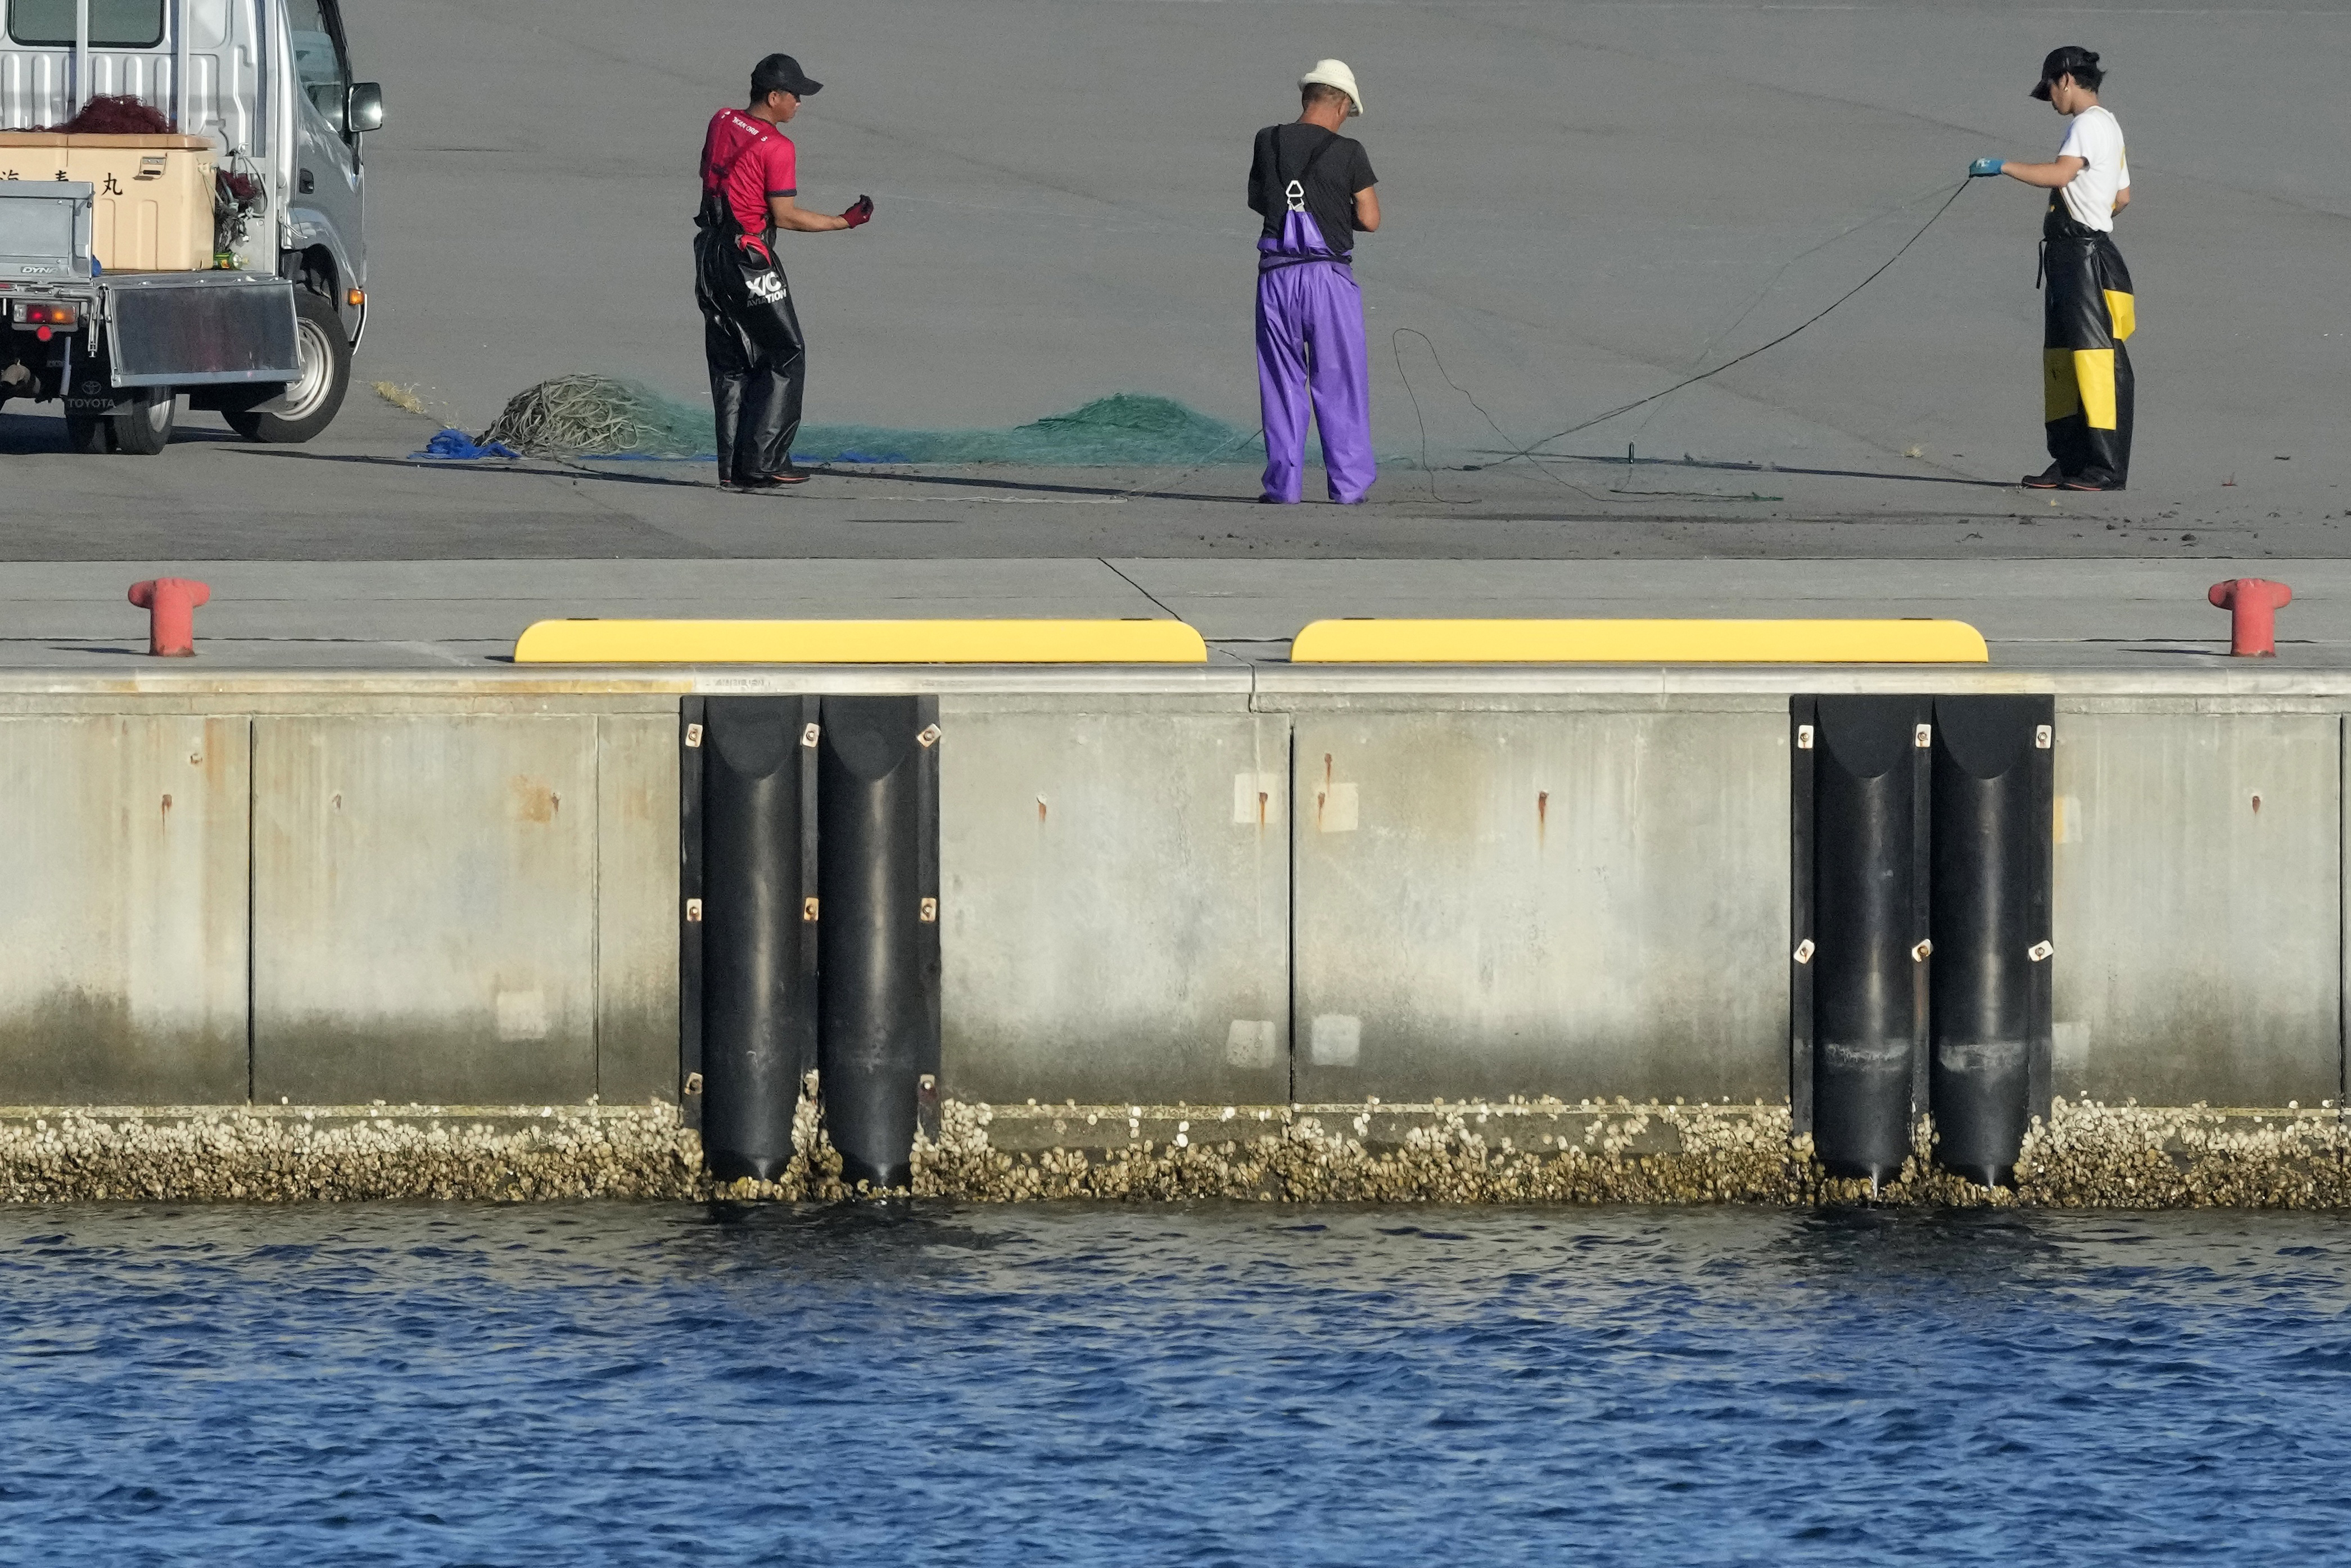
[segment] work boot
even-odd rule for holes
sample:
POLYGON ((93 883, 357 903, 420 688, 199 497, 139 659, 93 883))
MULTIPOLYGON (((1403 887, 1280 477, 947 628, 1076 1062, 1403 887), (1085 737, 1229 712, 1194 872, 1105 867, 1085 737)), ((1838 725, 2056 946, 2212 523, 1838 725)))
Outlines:
POLYGON ((2020 481, 2024 487, 2041 489, 2054 489, 2064 486, 2067 477, 2058 464, 2053 462, 2047 469, 2038 476, 2027 476, 2020 481))
POLYGON ((742 494, 777 494, 806 483, 810 476, 810 471, 792 466, 782 473, 737 480, 721 486, 742 494))

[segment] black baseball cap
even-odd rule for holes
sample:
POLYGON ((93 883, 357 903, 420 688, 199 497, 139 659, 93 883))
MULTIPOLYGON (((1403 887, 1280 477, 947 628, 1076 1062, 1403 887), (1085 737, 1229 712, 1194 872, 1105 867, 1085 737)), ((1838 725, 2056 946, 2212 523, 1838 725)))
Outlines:
POLYGON ((769 93, 781 90, 806 99, 820 90, 822 84, 807 77, 795 58, 786 54, 777 53, 766 57, 755 67, 751 79, 751 94, 756 99, 763 99, 769 93))
POLYGON ((2045 57, 2039 82, 2030 94, 2032 99, 2049 101, 2053 83, 2064 76, 2073 75, 2077 81, 2098 75, 2098 54, 2079 46, 2064 46, 2053 50, 2045 57))

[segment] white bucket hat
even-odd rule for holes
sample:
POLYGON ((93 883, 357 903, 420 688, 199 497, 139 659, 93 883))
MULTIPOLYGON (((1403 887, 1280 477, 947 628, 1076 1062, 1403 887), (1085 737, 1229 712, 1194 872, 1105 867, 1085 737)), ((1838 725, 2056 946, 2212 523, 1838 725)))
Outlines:
POLYGON ((1299 87, 1320 84, 1334 88, 1345 93, 1351 100, 1353 115, 1360 115, 1363 111, 1363 101, 1353 73, 1345 62, 1332 57, 1321 60, 1307 73, 1300 78, 1299 87))

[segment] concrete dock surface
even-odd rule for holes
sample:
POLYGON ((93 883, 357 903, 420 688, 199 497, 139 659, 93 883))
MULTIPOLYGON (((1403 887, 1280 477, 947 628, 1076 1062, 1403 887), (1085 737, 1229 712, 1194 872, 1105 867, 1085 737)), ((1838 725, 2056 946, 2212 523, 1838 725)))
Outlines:
POLYGON ((2351 173, 2330 150, 2351 16, 2337 7, 2130 1, 2087 10, 2008 4, 1291 3, 1288 0, 819 0, 789 15, 727 0, 675 26, 610 2, 496 10, 405 0, 351 16, 358 74, 386 82, 390 125, 369 140, 372 316, 344 415, 310 446, 258 448, 199 413, 159 459, 75 457, 51 409, 0 411, 0 661, 99 667, 138 657, 144 618, 121 599, 133 579, 176 571, 213 584, 199 645, 222 666, 435 665, 492 662, 545 615, 1181 614, 1230 657, 1277 658, 1305 620, 1338 614, 1957 615, 1984 629, 1999 664, 2138 669, 2215 659, 2227 632, 2202 590, 2228 575, 2279 577, 2298 593, 2280 622, 2284 664, 2345 663, 2351 495, 2341 388, 2351 361, 2351 173), (1383 479, 1364 507, 1257 506, 1254 467, 844 469, 773 501, 726 495, 696 463, 435 464, 409 457, 444 423, 479 434, 510 393, 556 373, 623 373, 698 401, 704 369, 685 257, 701 123, 767 49, 790 49, 827 85, 797 122, 804 205, 831 208, 870 191, 881 215, 854 235, 789 235, 786 257, 812 342, 810 419, 901 428, 1007 427, 1121 391, 1154 393, 1253 426, 1246 152, 1255 127, 1293 114, 1296 72, 1328 53, 1356 67, 1387 225, 1361 244, 1383 479), (1896 252, 1981 154, 2048 157, 2063 124, 2025 92, 2046 47, 2077 40, 2105 53, 2138 196, 2118 235, 2140 290, 2137 464, 2126 494, 2049 497, 2014 485, 2040 465, 2038 192, 1979 181, 1886 275, 1797 340, 1669 399, 1559 442, 1541 465, 1501 455, 1766 341, 1815 313, 1896 252), (421 417, 370 391, 381 380, 423 399, 421 417))
MULTIPOLYGON (((842 468, 780 498, 720 492, 706 464, 412 460, 434 424, 360 394, 328 438, 301 448, 258 447, 194 431, 157 460, 78 458, 44 414, 0 414, 14 503, 0 525, 0 666, 132 669, 145 663, 145 614, 125 601, 131 582, 161 574, 195 577, 214 591, 196 624, 204 668, 495 668, 531 621, 552 617, 1176 616, 1198 627, 1220 661, 1280 659, 1308 621, 1336 616, 1950 616, 1979 626, 2001 667, 2140 671, 2227 664, 2228 615, 2205 602, 2210 584, 2236 575, 2282 579, 2297 595, 2278 620, 2281 667, 2351 667, 2351 522, 2344 514, 2209 520, 2218 510, 2124 495, 2059 495, 1903 477, 1727 470, 1644 461, 1391 472, 1364 507, 1256 505, 1254 468, 842 468), (1785 502, 1737 501, 1768 484, 1785 502)), ((2293 505, 2274 490, 2249 488, 2249 507, 2293 505)))
MULTIPOLYGON (((1940 616, 1968 620, 1987 636, 1994 668, 2138 673, 2252 664, 2228 657, 2228 616, 2206 603, 2205 590, 2219 576, 2272 574, 2287 578, 2299 596, 2281 615, 2276 668, 2351 669, 2351 562, 2121 561, 1207 559, 1105 557, 390 561, 150 561, 140 572, 197 577, 213 589, 213 602, 197 612, 199 659, 180 668, 503 668, 519 632, 536 619, 572 616, 858 619, 987 616, 1096 617, 1176 616, 1199 628, 1217 660, 1286 660, 1290 640, 1311 620, 1341 616, 1721 617, 1940 616)), ((146 614, 124 601, 131 573, 121 562, 17 563, 0 575, 0 665, 127 672, 168 663, 146 657, 146 614)))

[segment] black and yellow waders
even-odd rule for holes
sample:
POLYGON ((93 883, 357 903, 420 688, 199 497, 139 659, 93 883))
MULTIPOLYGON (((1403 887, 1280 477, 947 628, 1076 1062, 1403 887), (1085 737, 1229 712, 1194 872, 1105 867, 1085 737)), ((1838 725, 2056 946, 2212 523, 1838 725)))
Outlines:
POLYGON ((2135 380, 2126 343, 2135 330, 2135 300, 2130 275, 2110 235, 2074 221, 2054 194, 2043 226, 2044 310, 2044 413, 2048 450, 2064 480, 2084 479, 2101 487, 2122 488, 2127 478, 2134 422, 2135 380))

